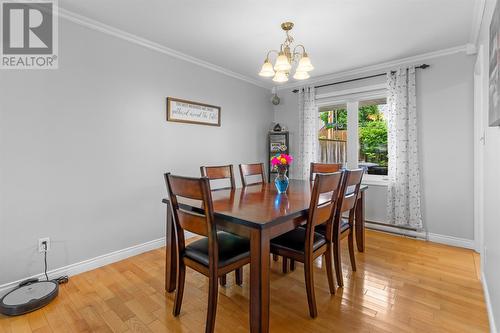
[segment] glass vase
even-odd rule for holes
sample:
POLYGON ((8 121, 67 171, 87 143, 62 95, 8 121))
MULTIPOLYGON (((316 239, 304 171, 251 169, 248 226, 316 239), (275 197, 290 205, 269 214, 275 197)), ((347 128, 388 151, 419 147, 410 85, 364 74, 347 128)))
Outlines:
POLYGON ((284 193, 286 192, 289 185, 289 179, 286 175, 286 170, 282 171, 279 171, 279 172, 274 181, 276 189, 277 189, 278 193, 284 193))

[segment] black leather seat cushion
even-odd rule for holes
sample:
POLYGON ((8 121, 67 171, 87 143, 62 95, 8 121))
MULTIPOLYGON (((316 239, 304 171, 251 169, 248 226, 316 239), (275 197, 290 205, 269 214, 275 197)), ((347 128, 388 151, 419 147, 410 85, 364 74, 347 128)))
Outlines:
MULTIPOLYGON (((347 219, 343 219, 341 220, 340 231, 341 233, 349 229, 349 223, 347 219)), ((315 231, 323 235, 326 233, 326 226, 325 224, 321 224, 321 225, 316 226, 315 231)))
MULTIPOLYGON (((306 232, 306 228, 298 228, 275 238, 271 240, 271 248, 281 248, 295 251, 300 253, 304 253, 304 248, 306 232)), ((319 233, 315 232, 313 246, 313 250, 317 249, 326 243, 325 237, 319 233)))
MULTIPOLYGON (((217 266, 221 267, 226 266, 250 255, 250 241, 247 239, 233 234, 222 231, 217 231, 218 247, 218 258, 219 262, 217 266)), ((186 246, 185 251, 185 256, 208 267, 209 265, 208 242, 208 238, 207 237, 196 241, 186 246)))

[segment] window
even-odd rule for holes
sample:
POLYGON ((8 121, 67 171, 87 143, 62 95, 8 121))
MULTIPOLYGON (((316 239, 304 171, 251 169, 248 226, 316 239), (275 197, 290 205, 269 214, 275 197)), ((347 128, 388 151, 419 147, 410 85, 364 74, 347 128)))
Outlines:
POLYGON ((339 105, 329 106, 320 111, 320 126, 319 135, 321 162, 326 163, 336 163, 347 164, 347 108, 346 104, 341 104, 339 105))
POLYGON ((366 168, 368 174, 383 175, 387 175, 388 166, 387 143, 387 111, 386 98, 382 99, 370 100, 359 102, 358 127, 359 145, 358 162, 358 166, 366 168))
POLYGON ((387 174, 388 168, 387 133, 387 112, 386 89, 379 89, 378 91, 366 93, 360 90, 359 94, 344 95, 337 93, 333 97, 318 102, 320 127, 318 136, 320 145, 320 161, 324 163, 340 163, 350 168, 364 167, 369 176, 364 179, 383 180, 387 174))

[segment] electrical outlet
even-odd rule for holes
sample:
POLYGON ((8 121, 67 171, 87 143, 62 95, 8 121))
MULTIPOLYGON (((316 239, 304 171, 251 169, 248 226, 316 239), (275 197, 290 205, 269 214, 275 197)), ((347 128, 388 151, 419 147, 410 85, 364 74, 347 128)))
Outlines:
POLYGON ((38 239, 38 249, 40 253, 42 253, 46 250, 47 252, 50 251, 50 238, 48 237, 44 237, 46 238, 42 238, 38 239), (46 247, 45 249, 44 242, 46 243, 46 247))

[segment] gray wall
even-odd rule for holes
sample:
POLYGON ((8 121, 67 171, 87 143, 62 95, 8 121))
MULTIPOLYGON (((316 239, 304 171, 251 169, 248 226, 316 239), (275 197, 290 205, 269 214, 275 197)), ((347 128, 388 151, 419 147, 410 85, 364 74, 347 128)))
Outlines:
MULTIPOLYGON (((500 231, 500 127, 487 127, 487 124, 485 130, 484 163, 483 169, 484 175, 484 187, 483 191, 484 201, 484 209, 482 213, 484 217, 483 230, 484 237, 483 242, 482 257, 484 277, 491 303, 491 310, 495 320, 498 330, 500 323, 500 243, 498 239, 500 231)), ((478 44, 483 46, 485 52, 483 66, 482 70, 484 91, 483 90, 482 102, 484 106, 483 115, 487 118, 489 103, 488 97, 489 71, 489 30, 493 9, 495 5, 495 0, 487 0, 485 14, 482 24, 478 44)))
MULTIPOLYGON (((474 58, 462 53, 426 60, 431 67, 425 70, 419 70, 417 76, 417 98, 420 154, 421 166, 423 219, 428 232, 443 235, 469 239, 473 239, 473 108, 473 70, 474 58)), ((298 146, 298 130, 299 118, 296 94, 291 93, 291 89, 278 92, 283 102, 275 108, 275 121, 286 125, 291 132, 291 148, 295 153, 298 146)), ((373 186, 368 190, 366 216, 368 220, 384 222, 386 215, 386 188, 379 186, 373 186)), ((338 90, 342 90, 385 82, 385 77, 317 89, 317 94, 338 90)))
POLYGON ((273 117, 268 91, 250 84, 89 29, 61 20, 60 25, 60 69, 51 71, 1 71, 0 81, 0 285, 41 272, 43 258, 37 251, 38 237, 51 237, 52 249, 49 255, 50 268, 56 268, 162 237, 164 233, 164 209, 160 199, 166 195, 163 175, 165 171, 186 175, 199 175, 199 165, 263 161, 265 157, 266 134, 273 117), (165 119, 167 95, 222 106, 222 127, 168 123, 165 119))

